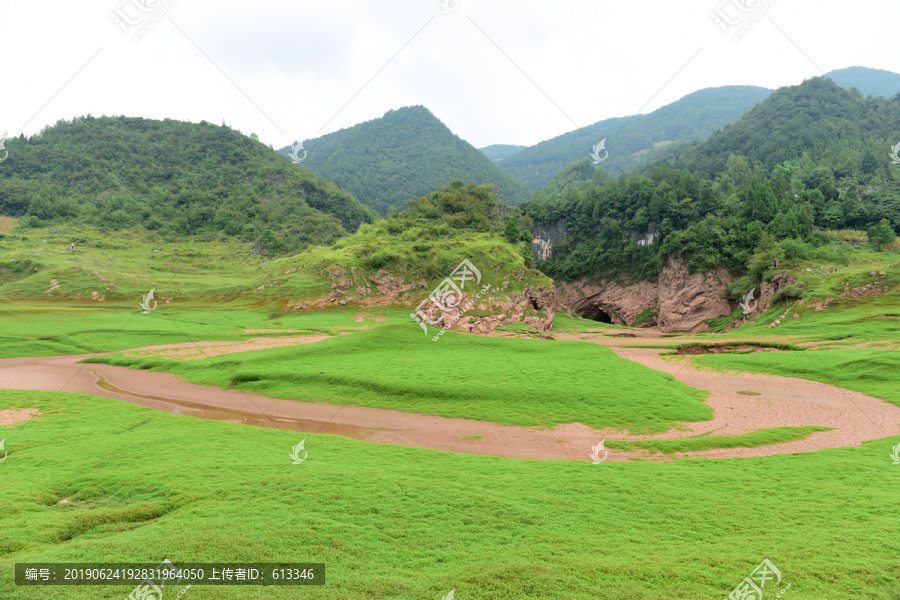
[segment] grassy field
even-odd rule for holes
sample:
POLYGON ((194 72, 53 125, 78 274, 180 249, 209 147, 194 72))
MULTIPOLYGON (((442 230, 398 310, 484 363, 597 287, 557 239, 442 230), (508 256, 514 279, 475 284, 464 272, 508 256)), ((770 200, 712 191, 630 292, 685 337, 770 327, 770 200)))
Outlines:
POLYGON ((461 417, 512 425, 553 426, 560 423, 579 422, 594 427, 625 428, 636 434, 666 431, 679 421, 700 421, 712 418, 712 410, 703 403, 705 394, 676 381, 670 376, 616 356, 610 349, 583 342, 490 338, 449 332, 435 343, 410 322, 396 325, 385 322, 378 327, 308 345, 252 351, 191 361, 146 357, 101 356, 89 361, 173 373, 193 383, 228 388, 236 388, 280 398, 368 406, 449 417, 461 417), (651 401, 635 402, 640 397, 651 401))
POLYGON ((37 356, 107 352, 152 345, 222 340, 235 340, 272 335, 300 335, 306 333, 338 333, 358 330, 376 325, 372 318, 385 319, 377 324, 404 323, 413 324, 408 315, 408 311, 382 308, 337 308, 325 311, 303 312, 287 312, 275 309, 257 308, 219 307, 181 303, 171 306, 160 304, 154 312, 144 315, 135 300, 131 306, 68 305, 60 303, 19 302, 0 304, 0 319, 4 324, 0 337, 0 357, 37 356), (260 330, 287 330, 294 333, 261 333, 260 330), (352 318, 359 314, 369 321, 357 322, 352 318))
POLYGON ((108 399, 69 394, 2 391, 0 408, 38 408, 42 416, 4 431, 9 458, 0 465, 3 510, 0 514, 0 592, 11 600, 55 599, 94 600, 125 597, 129 587, 16 588, 11 581, 14 562, 61 561, 315 561, 327 564, 327 585, 313 588, 192 587, 183 598, 439 599, 453 588, 457 599, 559 598, 568 600, 688 598, 722 599, 766 557, 781 570, 795 600, 833 598, 896 600, 900 575, 900 529, 896 501, 900 470, 890 465, 889 448, 900 439, 877 440, 860 447, 751 459, 618 463, 516 460, 365 443, 345 438, 257 428, 171 415, 108 399), (293 466, 288 452, 304 436, 309 459, 293 466))
POLYGON ((609 440, 604 443, 606 447, 626 450, 645 449, 652 453, 662 453, 669 454, 679 452, 692 452, 708 450, 735 448, 750 448, 774 444, 784 443, 804 439, 816 432, 831 431, 830 427, 804 426, 802 427, 781 427, 762 429, 747 434, 728 436, 717 436, 708 434, 676 439, 638 440, 633 441, 609 440))
MULTIPOLYGON (((875 440, 856 447, 758 458, 615 462, 517 460, 361 442, 332 435, 306 434, 177 416, 103 398, 64 393, 0 390, 0 409, 37 408, 38 418, 0 429, 8 456, 0 465, 0 599, 122 599, 132 587, 16 588, 11 577, 15 562, 110 561, 151 562, 298 561, 327 563, 327 585, 307 588, 192 587, 181 599, 440 599, 454 588, 456 599, 725 599, 764 557, 773 561, 791 587, 782 600, 900 599, 900 470, 888 456, 900 437, 875 440), (290 450, 303 438, 310 457, 301 465, 291 465, 290 450)), ((149 345, 324 333, 335 336, 322 342, 183 361, 140 355, 99 357, 94 361, 167 372, 194 382, 301 401, 325 401, 545 428, 569 421, 646 433, 666 431, 678 422, 710 419, 703 393, 591 343, 538 339, 487 338, 449 332, 433 343, 400 307, 284 311, 284 302, 331 292, 335 268, 359 285, 372 256, 418 265, 405 274, 414 278, 442 277, 463 249, 488 265, 484 281, 513 290, 541 281, 521 269, 521 257, 499 239, 442 240, 414 249, 412 231, 401 244, 361 235, 332 247, 269 262, 249 247, 226 247, 215 240, 169 245, 149 234, 81 232, 76 253, 69 252, 69 233, 46 231, 0 235, 0 357, 111 352, 149 345), (145 316, 137 303, 150 287, 157 287, 158 310, 145 316)), ((900 339, 899 292, 861 299, 841 298, 842 290, 877 281, 896 288, 895 254, 852 250, 834 274, 811 262, 797 266, 811 299, 774 329, 767 328, 788 307, 777 307, 726 334, 695 336, 702 342, 786 344, 825 340, 847 344, 900 339), (828 311, 813 311, 815 301, 832 296, 828 311)), ((702 367, 778 374, 821 381, 900 403, 898 350, 846 347, 798 352, 700 355, 690 359, 702 367)), ((763 445, 800 439, 824 428, 786 426, 735 436, 707 435, 669 440, 606 441, 608 446, 666 453, 763 445)), ((604 334, 622 328, 557 314, 552 332, 604 334)), ((520 324, 505 330, 533 337, 548 337, 520 324)))

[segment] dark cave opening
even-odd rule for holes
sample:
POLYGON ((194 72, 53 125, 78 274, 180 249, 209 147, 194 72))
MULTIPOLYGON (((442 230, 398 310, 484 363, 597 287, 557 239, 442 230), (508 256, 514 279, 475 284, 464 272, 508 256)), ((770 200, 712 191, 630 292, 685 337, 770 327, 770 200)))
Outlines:
POLYGON ((613 324, 612 317, 608 313, 597 307, 591 307, 585 311, 581 316, 584 318, 598 322, 608 324, 613 324))

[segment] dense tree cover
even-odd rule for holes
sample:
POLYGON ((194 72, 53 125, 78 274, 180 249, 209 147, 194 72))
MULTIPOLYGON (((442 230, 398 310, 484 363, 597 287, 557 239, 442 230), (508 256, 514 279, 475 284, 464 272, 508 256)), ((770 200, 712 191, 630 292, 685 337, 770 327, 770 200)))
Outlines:
POLYGON ((485 232, 499 230, 505 234, 511 223, 517 232, 525 231, 524 238, 521 232, 513 242, 523 238, 531 241, 530 234, 533 224, 532 219, 524 215, 519 208, 506 206, 499 198, 499 194, 493 186, 488 184, 481 185, 469 184, 457 180, 444 187, 416 200, 410 201, 406 210, 400 212, 392 211, 388 216, 389 227, 400 231, 405 228, 427 224, 430 228, 443 226, 442 231, 453 229, 485 232))
MULTIPOLYGON (((367 206, 384 216, 392 208, 403 209, 410 200, 418 198, 455 180, 463 180, 478 184, 495 184, 501 200, 509 205, 516 205, 530 198, 530 193, 524 186, 502 170, 480 151, 455 135, 425 107, 415 106, 389 111, 383 116, 303 143, 308 153, 303 165, 353 194, 367 206)), ((277 152, 287 155, 292 147, 286 147, 277 152)))
POLYGON ((657 144, 705 139, 724 125, 736 121, 748 110, 771 94, 773 90, 752 86, 726 86, 697 91, 646 115, 607 119, 545 141, 509 156, 498 162, 501 167, 533 190, 540 190, 574 161, 586 159, 593 146, 605 138, 609 157, 602 165, 612 173, 625 172, 644 164, 658 153, 657 144))
MULTIPOLYGON (((770 179, 772 186, 786 192, 788 187, 802 184, 802 189, 819 191, 808 198, 815 209, 815 225, 825 228, 849 228, 864 229, 885 217, 896 230, 900 225, 900 172, 888 155, 900 138, 900 96, 892 98, 863 98, 858 92, 848 91, 823 78, 815 78, 796 86, 782 88, 736 123, 727 127, 696 147, 677 150, 661 161, 678 168, 686 168, 702 178, 716 179, 727 195, 744 186, 753 171, 770 179)), ((764 199, 756 209, 765 215, 771 212, 764 199)))
POLYGON ((869 243, 877 249, 880 250, 889 245, 893 244, 897 236, 886 219, 882 219, 877 225, 873 225, 867 232, 869 243))
POLYGON ((745 115, 739 122, 724 128, 696 147, 679 149, 668 153, 658 160, 676 166, 684 166, 705 177, 711 178, 725 172, 729 156, 736 154, 746 157, 752 165, 759 164, 771 172, 775 165, 790 161, 798 161, 801 167, 829 167, 838 179, 864 174, 870 176, 887 175, 888 154, 900 127, 900 99, 882 97, 865 99, 858 92, 848 91, 823 78, 813 78, 800 85, 782 88, 745 115))
POLYGON ((362 227, 356 235, 336 243, 336 247, 352 245, 357 256, 365 259, 363 263, 369 269, 393 268, 422 270, 430 277, 444 276, 455 265, 450 265, 447 249, 452 248, 449 254, 485 251, 479 244, 496 239, 487 246, 496 249, 498 242, 514 245, 513 251, 521 255, 527 267, 534 267, 530 233, 534 225, 531 218, 524 215, 518 207, 509 207, 499 200, 499 194, 492 185, 467 185, 461 181, 453 181, 449 185, 409 202, 407 208, 401 211, 391 210, 387 217, 373 224, 362 227), (510 234, 513 228, 521 232, 517 238, 510 234))
POLYGON ((826 76, 840 86, 846 89, 856 88, 865 96, 893 96, 900 92, 900 74, 885 70, 862 67, 858 66, 829 71, 826 76))
MULTIPOLYGON (((858 219, 842 213, 831 223, 833 205, 825 201, 819 178, 804 176, 801 169, 791 164, 779 165, 771 178, 760 167, 753 171, 737 156, 724 183, 698 177, 687 170, 658 165, 646 176, 636 173, 612 178, 596 169, 592 174, 576 164, 567 173, 567 181, 556 183, 558 188, 567 190, 562 197, 540 193, 520 208, 537 223, 552 224, 564 219, 568 236, 554 245, 551 260, 541 267, 549 274, 569 279, 591 275, 653 279, 670 257, 682 257, 692 273, 722 266, 739 275, 753 269, 753 257, 775 243, 782 252, 800 254, 830 241, 819 227, 847 228, 858 219), (656 237, 651 244, 644 243, 650 233, 656 237), (585 175, 580 182, 574 177, 578 172, 585 175)), ((891 244, 894 226, 886 218, 872 230, 880 246, 891 244)), ((875 211, 857 200, 864 213, 870 215, 875 211)))
POLYGON ((193 235, 225 235, 259 243, 265 251, 275 254, 299 250, 312 243, 327 244, 364 223, 374 221, 378 216, 331 183, 273 153, 270 148, 227 127, 209 124, 121 117, 86 117, 60 122, 29 139, 23 136, 7 141, 9 156, 0 169, 0 215, 22 217, 24 226, 71 222, 116 229, 142 226, 168 236, 193 235))

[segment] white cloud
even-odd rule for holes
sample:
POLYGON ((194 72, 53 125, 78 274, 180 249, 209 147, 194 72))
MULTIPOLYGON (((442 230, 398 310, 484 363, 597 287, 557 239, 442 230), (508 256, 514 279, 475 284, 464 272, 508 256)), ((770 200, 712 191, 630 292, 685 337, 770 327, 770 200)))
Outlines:
POLYGON ((363 0, 289 2, 262 0, 256 2, 181 0, 137 44, 127 40, 108 16, 121 0, 0 2, 0 38, 5 42, 0 74, 3 85, 0 130, 33 134, 59 119, 85 114, 114 114, 226 123, 279 148, 297 138, 312 137, 356 94, 355 98, 323 129, 324 133, 380 116, 392 107, 425 104, 455 132, 477 146, 499 143, 531 144, 575 128, 606 118, 650 111, 704 87, 744 83, 772 87, 794 84, 823 71, 857 65, 900 71, 891 43, 900 8, 889 0, 875 0, 853 5, 835 0, 779 0, 764 18, 736 44, 726 39, 708 16, 719 0, 615 2, 572 0, 561 4, 543 0, 460 0, 457 10, 442 16, 438 0, 367 2, 363 0), (385 68, 385 64, 424 24, 425 28, 385 68), (96 58, 75 75, 101 47, 96 58))

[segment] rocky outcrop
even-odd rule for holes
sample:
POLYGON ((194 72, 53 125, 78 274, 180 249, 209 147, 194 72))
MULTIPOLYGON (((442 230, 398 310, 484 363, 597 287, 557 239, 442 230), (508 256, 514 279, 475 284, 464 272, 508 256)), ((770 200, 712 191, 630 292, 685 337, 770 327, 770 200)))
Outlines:
POLYGON ((560 305, 572 310, 585 318, 622 325, 632 325, 639 314, 649 310, 656 312, 656 324, 664 331, 679 331, 690 330, 706 319, 722 317, 731 313, 734 307, 723 298, 725 290, 733 279, 730 273, 724 269, 701 273, 688 273, 684 261, 671 258, 661 272, 657 281, 645 281, 628 284, 605 279, 598 282, 591 282, 587 279, 559 284, 557 291, 560 305))
POLYGON ((455 329, 473 333, 488 333, 501 326, 518 322, 522 322, 540 331, 546 331, 551 328, 558 303, 554 290, 542 286, 535 288, 528 287, 521 293, 513 293, 506 296, 490 296, 490 286, 486 286, 476 293, 464 293, 461 302, 449 311, 442 313, 437 306, 432 303, 424 305, 421 309, 427 317, 425 322, 434 327, 451 330, 455 329), (489 312, 493 314, 476 316, 470 313, 474 310, 480 313, 489 312))
POLYGON ((733 281, 731 274, 723 268, 703 273, 689 274, 683 260, 670 259, 659 275, 659 307, 657 321, 660 328, 664 331, 678 330, 682 331, 689 330, 706 319, 722 317, 732 312, 733 308, 723 297, 726 289, 733 281))
POLYGON ((787 285, 792 285, 798 282, 788 271, 776 274, 771 280, 762 282, 760 288, 760 296, 757 310, 754 314, 760 313, 764 312, 770 308, 772 304, 772 298, 787 285))
MULTIPOLYGON (((558 303, 554 290, 544 286, 527 286, 520 292, 507 291, 511 283, 518 283, 528 276, 526 270, 517 269, 507 274, 509 279, 495 287, 470 280, 462 289, 462 295, 458 299, 451 289, 441 300, 449 310, 442 311, 435 301, 422 302, 430 297, 435 284, 396 272, 380 269, 374 273, 352 267, 349 273, 342 267, 334 267, 325 275, 332 280, 331 293, 314 299, 287 302, 284 307, 285 311, 308 310, 350 305, 367 306, 402 305, 409 306, 412 314, 428 326, 482 333, 488 333, 501 326, 521 321, 542 332, 551 328, 558 303)), ((285 274, 297 271, 288 269, 285 274)))

